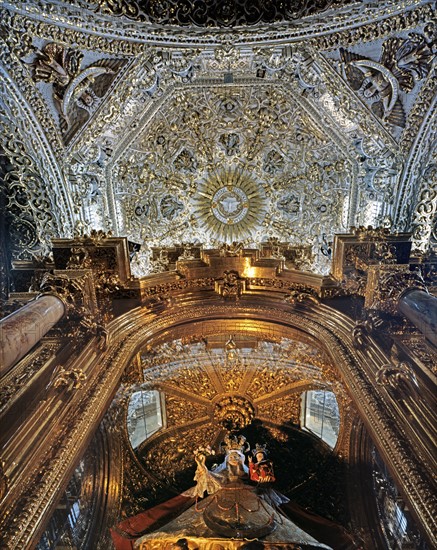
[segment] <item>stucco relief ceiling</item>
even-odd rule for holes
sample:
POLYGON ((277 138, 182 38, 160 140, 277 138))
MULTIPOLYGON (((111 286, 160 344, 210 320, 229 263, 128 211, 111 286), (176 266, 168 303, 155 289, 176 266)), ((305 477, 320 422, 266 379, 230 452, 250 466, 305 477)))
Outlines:
MULTIPOLYGON (((219 29, 211 28, 209 23, 179 22, 180 27, 145 26, 130 7, 148 12, 149 3, 125 2, 94 4, 78 0, 69 4, 24 2, 6 6, 8 43, 3 60, 6 68, 2 94, 4 135, 14 136, 2 144, 7 158, 26 152, 27 160, 14 168, 14 181, 23 182, 8 189, 11 212, 15 207, 16 188, 23 192, 29 177, 21 167, 28 164, 38 179, 35 190, 28 188, 11 225, 15 233, 14 256, 24 258, 49 250, 50 238, 100 230, 126 237, 137 246, 132 272, 139 277, 153 271, 152 248, 192 243, 213 247, 238 240, 252 248, 269 239, 312 249, 311 260, 306 269, 326 274, 330 263, 326 255, 334 234, 348 231, 351 226, 386 225, 402 231, 414 228, 418 246, 425 249, 433 234, 432 221, 436 201, 424 215, 420 200, 429 196, 429 176, 421 181, 421 175, 432 173, 432 98, 433 54, 429 2, 405 2, 405 13, 390 1, 377 6, 371 3, 323 2, 320 13, 313 2, 305 3, 308 14, 293 11, 294 2, 284 4, 284 14, 261 14, 260 22, 271 16, 279 23, 272 27, 248 24, 229 34, 217 18, 219 29), (326 20, 322 10, 336 8, 338 17, 326 20), (35 112, 29 127, 29 111, 35 112)), ((147 17, 163 16, 150 12, 147 17)))
MULTIPOLYGON (((207 443, 219 443, 225 429, 242 430, 252 424, 269 426, 280 439, 280 429, 300 424, 301 396, 307 390, 316 388, 334 392, 341 408, 348 402, 343 385, 336 380, 336 371, 324 352, 310 344, 301 341, 283 338, 275 342, 258 340, 245 333, 228 336, 222 334, 206 339, 201 337, 191 341, 177 340, 159 345, 144 351, 141 355, 141 364, 144 375, 144 382, 133 389, 158 390, 165 396, 165 427, 138 446, 137 453, 143 463, 157 478, 167 482, 173 474, 169 473, 169 462, 161 459, 170 452, 175 458, 170 465, 178 471, 189 470, 192 464, 191 451, 207 443), (178 450, 181 446, 186 450, 182 455, 178 450)), ((135 430, 135 419, 128 419, 128 430, 135 430)))
POLYGON ((153 245, 172 245, 180 238, 187 242, 202 242, 205 247, 215 247, 224 242, 240 241, 249 247, 273 237, 292 244, 313 245, 314 236, 344 231, 347 225, 352 177, 351 163, 348 157, 310 118, 285 91, 271 86, 208 86, 177 92, 165 102, 162 108, 141 131, 138 136, 123 152, 111 168, 109 189, 116 211, 117 232, 130 235, 133 241, 153 245))
POLYGON ((216 247, 223 243, 241 242, 249 248, 271 239, 312 249, 312 261, 308 268, 320 273, 328 272, 329 260, 322 252, 335 233, 346 232, 351 225, 378 225, 390 214, 397 176, 401 167, 393 138, 353 95, 344 82, 324 60, 303 49, 282 48, 244 51, 231 48, 208 52, 158 52, 136 64, 130 79, 122 81, 107 100, 108 117, 104 126, 101 119, 92 120, 71 147, 73 161, 81 155, 81 162, 73 166, 79 182, 88 187, 88 197, 82 197, 84 222, 103 228, 109 221, 112 230, 142 247, 133 262, 133 271, 138 277, 151 271, 151 248, 184 243, 200 243, 207 247, 216 247), (93 132, 96 138, 90 148, 87 144, 93 132))

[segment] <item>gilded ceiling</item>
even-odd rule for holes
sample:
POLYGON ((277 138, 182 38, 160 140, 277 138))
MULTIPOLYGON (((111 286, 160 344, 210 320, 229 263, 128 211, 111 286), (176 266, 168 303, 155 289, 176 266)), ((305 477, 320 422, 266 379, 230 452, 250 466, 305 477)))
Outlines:
MULTIPOLYGON (((310 389, 326 390, 334 393, 340 409, 340 432, 337 452, 344 457, 348 454, 351 420, 356 414, 334 367, 325 353, 310 343, 287 338, 279 338, 274 341, 260 340, 243 331, 232 335, 216 334, 207 339, 197 336, 150 346, 140 354, 144 383, 120 390, 116 403, 120 402, 121 396, 140 390, 158 390, 163 395, 165 424, 161 429, 138 446, 135 453, 148 479, 142 478, 142 491, 149 492, 156 485, 162 490, 181 491, 192 485, 193 467, 193 450, 210 443, 218 450, 226 430, 236 430, 247 435, 254 446, 256 437, 262 437, 274 453, 281 476, 280 486, 287 491, 292 491, 311 480, 335 474, 332 462, 338 459, 331 455, 327 446, 317 444, 316 439, 295 430, 301 421, 302 395, 310 389), (294 465, 293 475, 290 475, 290 453, 294 465), (289 448, 284 456, 284 446, 287 441, 289 448), (330 464, 327 472, 327 460, 330 464), (305 450, 305 457, 300 455, 305 450)), ((127 428, 130 434, 135 429, 136 419, 127 416, 127 428)), ((134 490, 128 479, 125 490, 134 490)), ((319 507, 325 509, 325 503, 319 507)))
POLYGON ((204 11, 190 12, 182 2, 77 2, 0 2, 3 17, 1 67, 2 172, 5 176, 4 194, 13 260, 47 253, 51 238, 102 230, 126 237, 138 246, 132 260, 133 275, 141 276, 161 268, 152 262, 152 249, 191 243, 212 248, 238 241, 251 248, 272 240, 312 250, 307 269, 324 274, 329 271, 329 247, 335 233, 346 233, 351 226, 372 225, 414 231, 415 246, 423 251, 435 246, 437 197, 432 181, 435 174, 434 57, 431 1, 284 3, 269 13, 266 3, 255 3, 253 12, 246 11, 245 2, 223 3, 221 11, 204 1, 204 11))

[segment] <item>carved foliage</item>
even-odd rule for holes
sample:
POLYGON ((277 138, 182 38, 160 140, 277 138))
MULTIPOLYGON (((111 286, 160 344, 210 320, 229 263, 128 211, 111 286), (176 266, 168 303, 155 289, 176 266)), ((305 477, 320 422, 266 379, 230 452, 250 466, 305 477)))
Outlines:
MULTIPOLYGON (((26 145, 15 136, 11 135, 7 138, 9 127, 5 126, 2 138, 3 153, 0 158, 4 185, 1 190, 2 200, 1 210, 7 225, 3 228, 6 233, 4 237, 9 244, 9 249, 14 259, 30 259, 33 255, 46 254, 49 250, 48 237, 56 233, 56 223, 53 213, 53 206, 36 161, 26 150, 26 145)), ((2 126, 0 122, 0 131, 2 126)))
POLYGON ((166 411, 167 427, 182 426, 187 423, 197 420, 203 417, 207 416, 208 410, 206 406, 191 401, 189 402, 174 395, 172 395, 167 392, 165 401, 166 407, 166 411))
POLYGON ((427 167, 423 175, 420 189, 416 204, 412 222, 413 226, 413 234, 412 238, 415 246, 418 250, 426 251, 429 247, 437 243, 437 187, 435 182, 437 181, 437 162, 427 167))

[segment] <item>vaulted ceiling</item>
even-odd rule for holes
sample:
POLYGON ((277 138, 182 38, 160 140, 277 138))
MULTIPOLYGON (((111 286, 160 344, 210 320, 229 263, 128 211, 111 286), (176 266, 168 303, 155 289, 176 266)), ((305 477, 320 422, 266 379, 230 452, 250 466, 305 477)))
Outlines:
MULTIPOLYGON (((325 275, 330 272, 333 235, 348 232, 352 226, 379 226, 413 233, 413 247, 424 254, 437 247, 436 133, 433 4, 430 0, 245 1, 123 0, 0 0, 0 216, 0 298, 7 295, 5 270, 13 261, 38 259, 51 253, 53 240, 101 231, 130 240, 132 274, 138 277, 171 268, 180 253, 185 260, 199 254, 199 248, 267 246, 277 256, 293 248, 288 266, 325 275), (170 263, 161 248, 174 247, 170 263)), ((342 420, 354 417, 341 407, 345 389, 332 362, 299 333, 294 340, 275 339, 259 328, 252 342, 239 342, 240 360, 228 366, 225 353, 228 328, 214 326, 206 343, 203 332, 184 342, 173 336, 137 357, 145 380, 141 388, 164 393, 168 425, 137 452, 142 465, 126 464, 125 472, 140 471, 137 485, 148 492, 170 480, 168 450, 179 464, 173 471, 190 475, 180 484, 174 476, 167 485, 174 491, 191 482, 190 453, 182 460, 179 449, 218 440, 233 398, 238 404, 237 413, 251 415, 268 426, 270 439, 289 446, 283 465, 284 473, 300 454, 301 465, 295 466, 296 485, 308 481, 307 454, 300 452, 292 422, 298 423, 303 392, 312 388, 333 390, 339 398, 342 420), (144 470, 152 460, 157 478, 144 481, 144 470)), ((144 505, 127 480, 124 501, 144 505)), ((311 465, 322 456, 313 448, 311 465)), ((319 474, 321 486, 326 480, 324 465, 319 474)), ((235 339, 248 339, 247 327, 235 339)), ((310 498, 321 501, 317 486, 310 498)), ((137 388, 129 384, 125 397, 137 388)), ((344 449, 352 430, 344 435, 344 449)), ((340 477, 331 463, 334 479, 340 477)))
POLYGON ((2 2, 2 142, 5 204, 13 259, 47 254, 51 238, 102 230, 126 237, 138 246, 132 264, 134 275, 141 276, 153 270, 152 248, 192 243, 213 247, 237 241, 253 248, 269 239, 310 250, 305 268, 322 274, 329 271, 329 246, 335 233, 346 233, 351 226, 384 225, 395 230, 414 230, 415 246, 424 251, 435 245, 436 194, 432 182, 435 171, 435 132, 431 1, 286 3, 270 12, 262 2, 247 10, 244 2, 226 3, 219 9, 204 1, 202 10, 189 12, 183 3, 75 2, 2 2))

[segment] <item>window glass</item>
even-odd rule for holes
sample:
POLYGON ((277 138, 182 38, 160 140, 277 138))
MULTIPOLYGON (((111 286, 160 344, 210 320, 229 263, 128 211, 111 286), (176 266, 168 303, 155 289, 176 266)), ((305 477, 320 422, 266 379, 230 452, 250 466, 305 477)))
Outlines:
POLYGON ((127 423, 127 427, 131 444, 134 449, 165 425, 164 424, 163 417, 163 409, 161 395, 159 391, 137 391, 131 396, 128 408, 127 423))
POLYGON ((337 440, 339 431, 340 419, 338 405, 334 393, 332 392, 320 390, 313 390, 305 392, 302 396, 301 421, 301 427, 315 434, 328 444, 331 448, 335 447, 337 440))

